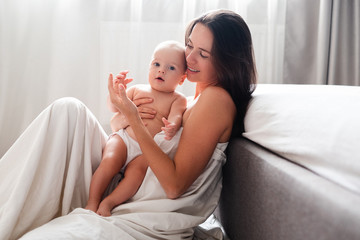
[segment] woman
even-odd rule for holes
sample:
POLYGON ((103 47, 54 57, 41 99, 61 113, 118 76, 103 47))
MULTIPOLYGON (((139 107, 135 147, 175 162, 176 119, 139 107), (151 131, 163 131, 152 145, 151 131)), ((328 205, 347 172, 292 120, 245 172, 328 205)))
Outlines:
MULTIPOLYGON (((26 153, 27 161, 32 165, 21 169, 16 175, 28 177, 5 182, 11 187, 1 188, 2 196, 5 190, 9 192, 11 201, 0 199, 0 237, 5 238, 14 238, 38 226, 43 225, 25 235, 24 239, 56 238, 149 239, 176 239, 191 238, 195 227, 206 219, 216 207, 221 192, 221 168, 225 160, 224 151, 232 134, 239 135, 243 130, 243 120, 251 94, 255 86, 256 73, 250 32, 246 24, 240 16, 230 11, 218 10, 206 14, 191 22, 186 33, 186 54, 188 79, 196 84, 195 97, 188 105, 183 117, 183 129, 175 137, 179 138, 178 150, 172 160, 166 153, 162 152, 148 133, 142 122, 136 106, 126 96, 124 83, 114 88, 109 78, 108 87, 112 103, 121 111, 133 129, 149 167, 142 185, 134 197, 127 203, 121 205, 114 209, 111 217, 103 218, 90 211, 78 208, 66 216, 73 208, 85 206, 91 173, 96 167, 101 156, 101 149, 105 140, 104 132, 89 111, 81 104, 62 100, 49 107, 34 125, 29 127, 29 137, 22 137, 4 157, 0 163, 0 177, 2 165, 11 166, 10 159, 17 159, 19 167, 24 164, 23 156, 18 154, 22 142, 32 141, 36 147, 35 157, 26 153), (52 144, 57 138, 66 128, 66 139, 52 144), (64 147, 58 159, 52 159, 60 144, 64 147), (43 135, 39 137, 39 126, 44 126, 43 135), (54 120, 52 116, 63 116, 64 120, 54 120), (58 133, 52 137, 46 134, 53 134, 53 130, 58 129, 58 133), (12 200, 20 202, 14 209, 12 200), (36 174, 29 173, 29 167, 35 170, 36 174), (46 145, 46 149, 41 151, 37 148, 46 145), (26 189, 22 193, 13 189, 26 189), (65 214, 49 222, 50 219, 65 214), (19 186, 24 183, 27 187, 19 186), (47 184, 48 179, 53 182, 47 184)), ((7 179, 17 178, 9 172, 7 179)))

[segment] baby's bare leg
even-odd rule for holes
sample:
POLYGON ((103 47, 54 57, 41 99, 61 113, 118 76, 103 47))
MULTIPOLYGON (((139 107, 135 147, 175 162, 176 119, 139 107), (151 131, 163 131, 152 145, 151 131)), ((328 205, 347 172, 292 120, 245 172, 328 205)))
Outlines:
POLYGON ((124 173, 124 177, 114 191, 101 202, 97 211, 98 214, 102 216, 111 216, 111 210, 116 206, 126 201, 130 198, 136 193, 140 186, 145 176, 148 166, 146 161, 143 156, 138 156, 128 164, 126 168, 124 173))
POLYGON ((104 149, 103 154, 102 160, 99 166, 95 172, 91 180, 89 198, 87 204, 85 208, 96 212, 100 203, 102 196, 112 179, 121 169, 125 163, 127 155, 127 150, 126 146, 121 137, 117 135, 113 135, 108 141, 104 149))

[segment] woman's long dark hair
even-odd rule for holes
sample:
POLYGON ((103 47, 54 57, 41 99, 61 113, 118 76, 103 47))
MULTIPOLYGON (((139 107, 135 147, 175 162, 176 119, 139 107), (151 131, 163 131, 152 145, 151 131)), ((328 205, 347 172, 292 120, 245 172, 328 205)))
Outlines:
POLYGON ((241 16, 229 10, 215 10, 207 13, 195 19, 188 25, 185 37, 185 43, 188 44, 188 39, 194 27, 197 23, 201 23, 210 29, 214 37, 213 44, 211 51, 214 66, 216 70, 219 83, 231 96, 237 108, 237 114, 232 135, 233 137, 241 135, 244 131, 244 119, 248 104, 251 98, 251 95, 255 89, 256 85, 256 68, 253 49, 251 33, 247 25, 241 16))

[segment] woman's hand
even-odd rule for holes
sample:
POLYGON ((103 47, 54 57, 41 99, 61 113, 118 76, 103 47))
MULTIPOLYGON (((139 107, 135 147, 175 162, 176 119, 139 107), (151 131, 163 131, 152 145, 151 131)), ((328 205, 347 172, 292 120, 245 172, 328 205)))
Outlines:
POLYGON ((139 114, 142 119, 151 119, 155 118, 157 112, 153 108, 142 106, 145 104, 152 103, 153 101, 153 99, 151 98, 140 98, 132 101, 137 106, 139 114))
MULTIPOLYGON (((156 112, 154 109, 148 107, 144 107, 141 105, 153 102, 153 98, 141 98, 139 99, 133 100, 133 103, 137 106, 141 119, 151 119, 155 118, 156 112)), ((113 116, 110 122, 110 125, 113 132, 116 132, 129 126, 129 123, 124 115, 119 112, 116 112, 113 116)), ((147 125, 144 122, 145 126, 147 125)))
POLYGON ((139 117, 139 112, 138 114, 137 106, 127 97, 125 89, 126 89, 126 75, 127 71, 124 71, 125 74, 121 74, 121 76, 117 77, 114 81, 112 72, 110 74, 108 80, 108 85, 109 97, 112 104, 123 114, 124 114, 128 121, 129 122, 131 122, 129 118, 138 117, 139 117))

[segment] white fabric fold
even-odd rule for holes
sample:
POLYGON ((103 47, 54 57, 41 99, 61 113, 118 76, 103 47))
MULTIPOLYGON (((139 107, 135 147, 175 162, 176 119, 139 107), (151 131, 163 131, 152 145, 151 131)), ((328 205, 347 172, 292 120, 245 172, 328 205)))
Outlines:
MULTIPOLYGON (((73 98, 65 98, 57 101, 41 113, 7 152, 0 161, 0 239, 17 239, 24 234, 23 239, 178 239, 191 238, 194 232, 194 228, 206 220, 211 214, 217 205, 221 190, 222 178, 221 169, 226 159, 224 151, 228 143, 219 143, 205 170, 182 197, 174 200, 168 199, 150 167, 139 190, 131 200, 113 209, 111 217, 101 217, 91 211, 83 209, 87 201, 90 182, 92 174, 100 162, 103 149, 107 136, 96 119, 84 104, 73 98)), ((181 132, 176 136, 180 138, 181 132)))
POLYGON ((89 184, 93 173, 101 159, 102 151, 106 138, 106 134, 90 111, 80 102, 72 98, 64 98, 57 101, 42 112, 31 124, 0 160, 0 239, 15 239, 26 232, 47 222, 56 216, 65 215, 77 207, 84 206, 87 200, 89 184))

